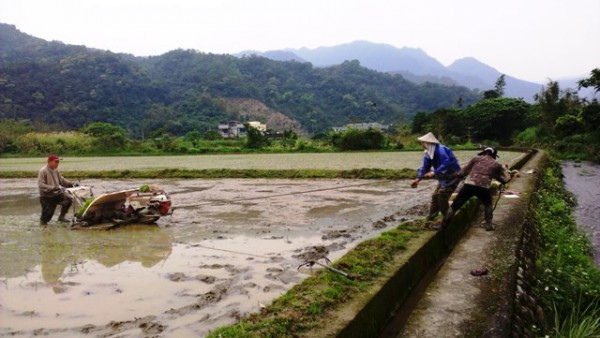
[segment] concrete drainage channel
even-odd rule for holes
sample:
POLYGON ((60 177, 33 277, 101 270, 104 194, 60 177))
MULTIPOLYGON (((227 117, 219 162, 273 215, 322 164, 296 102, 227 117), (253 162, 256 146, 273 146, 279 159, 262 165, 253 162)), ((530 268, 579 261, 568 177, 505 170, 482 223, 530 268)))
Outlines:
MULTIPOLYGON (((506 337, 511 335, 511 314, 516 285, 516 273, 519 262, 522 243, 524 219, 529 207, 530 198, 537 182, 537 173, 542 171, 545 164, 545 156, 542 152, 530 151, 510 168, 520 170, 520 175, 512 180, 505 189, 512 195, 501 198, 494 213, 494 221, 497 231, 489 232, 478 226, 478 207, 475 202, 466 209, 461 219, 446 237, 436 233, 429 242, 445 242, 446 247, 451 249, 448 255, 442 257, 430 265, 429 275, 425 274, 420 283, 413 288, 414 292, 399 306, 394 316, 383 329, 373 335, 384 337, 506 337), (478 269, 489 272, 482 276, 470 274, 478 269)), ((413 260, 421 260, 417 257, 431 255, 433 251, 425 248, 415 252, 413 260)), ((396 288, 408 288, 408 285, 396 284, 396 288)))
POLYGON ((476 225, 479 206, 474 199, 458 213, 452 227, 444 233, 425 232, 389 265, 389 274, 358 298, 350 301, 334 313, 327 315, 329 325, 302 334, 307 337, 502 337, 510 336, 511 326, 511 307, 513 303, 519 250, 523 232, 524 217, 529 207, 529 201, 537 180, 536 172, 542 172, 544 153, 529 151, 510 168, 520 170, 520 174, 505 187, 519 198, 501 198, 494 214, 495 231, 489 232, 476 225), (490 273, 483 276, 473 276, 469 271, 483 267, 490 273))

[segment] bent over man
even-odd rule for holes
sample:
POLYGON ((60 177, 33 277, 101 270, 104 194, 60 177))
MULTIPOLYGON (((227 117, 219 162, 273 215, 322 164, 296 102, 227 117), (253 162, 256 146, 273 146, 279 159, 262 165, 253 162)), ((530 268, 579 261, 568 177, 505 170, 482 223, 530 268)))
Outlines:
POLYGON ((470 161, 457 175, 459 177, 467 176, 463 186, 458 193, 443 221, 442 230, 449 224, 455 212, 459 210, 471 197, 475 196, 484 204, 484 209, 485 229, 490 231, 495 229, 492 222, 494 209, 492 205, 491 185, 493 178, 503 183, 507 183, 511 178, 510 172, 506 166, 502 165, 496 161, 497 156, 497 152, 493 147, 486 148, 470 161))

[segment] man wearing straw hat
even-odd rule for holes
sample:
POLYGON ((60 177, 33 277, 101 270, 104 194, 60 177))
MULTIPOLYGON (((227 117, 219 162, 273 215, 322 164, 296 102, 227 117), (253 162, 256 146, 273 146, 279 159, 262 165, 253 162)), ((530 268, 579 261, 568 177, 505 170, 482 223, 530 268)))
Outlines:
POLYGON ((437 214, 441 212, 442 216, 445 216, 449 208, 449 204, 448 200, 458 185, 459 179, 455 176, 461 169, 457 159, 451 150, 446 146, 441 144, 434 134, 430 132, 418 138, 424 150, 423 164, 418 170, 416 179, 411 182, 411 187, 416 188, 421 180, 425 178, 434 178, 438 180, 438 185, 433 193, 429 213, 427 217, 428 222, 434 220, 437 214))

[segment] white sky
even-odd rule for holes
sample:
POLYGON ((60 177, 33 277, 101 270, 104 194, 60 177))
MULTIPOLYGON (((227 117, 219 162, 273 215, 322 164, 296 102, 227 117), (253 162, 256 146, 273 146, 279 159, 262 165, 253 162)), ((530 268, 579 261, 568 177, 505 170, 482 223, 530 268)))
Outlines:
POLYGON ((521 79, 541 83, 566 77, 588 77, 592 69, 600 67, 600 0, 315 0, 69 0, 0 0, 0 22, 15 25, 20 31, 39 38, 141 56, 158 55, 177 48, 192 49, 208 53, 235 53, 245 50, 263 51, 288 48, 331 46, 362 40, 402 47, 420 48, 446 66, 462 57, 473 57, 505 74, 521 79))

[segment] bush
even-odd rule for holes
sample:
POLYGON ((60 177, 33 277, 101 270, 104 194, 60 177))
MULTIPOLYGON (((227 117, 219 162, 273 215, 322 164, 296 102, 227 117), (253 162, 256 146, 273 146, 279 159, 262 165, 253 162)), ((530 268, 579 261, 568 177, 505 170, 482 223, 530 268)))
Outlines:
POLYGON ((46 155, 49 153, 54 153, 63 154, 67 153, 74 154, 85 154, 94 151, 94 138, 78 132, 59 132, 57 133, 29 133, 20 136, 15 140, 14 145, 18 152, 28 154, 33 156, 38 155, 46 155))
POLYGON ((386 137, 379 131, 370 128, 366 130, 349 129, 342 133, 339 138, 335 138, 334 145, 341 150, 367 150, 384 149, 386 146, 386 137))
POLYGON ((513 143, 517 146, 531 146, 536 145, 539 140, 539 127, 529 127, 515 136, 513 140, 513 143))

